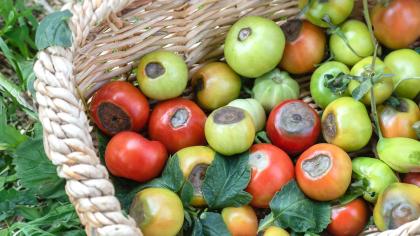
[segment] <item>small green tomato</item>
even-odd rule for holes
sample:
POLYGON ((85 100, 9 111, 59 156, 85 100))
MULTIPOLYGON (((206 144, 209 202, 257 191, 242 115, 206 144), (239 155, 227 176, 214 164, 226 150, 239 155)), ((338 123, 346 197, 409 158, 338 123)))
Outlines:
POLYGON ((257 132, 263 129, 265 125, 266 119, 266 115, 263 107, 262 106, 256 99, 249 98, 247 99, 237 99, 229 103, 228 106, 236 107, 241 108, 249 113, 251 117, 252 118, 257 132))

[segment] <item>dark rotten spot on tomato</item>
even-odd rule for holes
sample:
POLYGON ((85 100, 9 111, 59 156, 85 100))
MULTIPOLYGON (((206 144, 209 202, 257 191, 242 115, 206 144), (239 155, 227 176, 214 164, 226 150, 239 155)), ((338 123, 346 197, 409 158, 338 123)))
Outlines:
POLYGON ((243 41, 247 39, 252 33, 252 29, 248 27, 244 28, 243 28, 239 31, 238 36, 238 40, 242 42, 243 41))
POLYGON ((237 123, 244 119, 245 117, 244 111, 242 109, 234 107, 231 107, 227 106, 229 107, 224 107, 216 111, 214 115, 213 120, 216 124, 232 124, 237 123))
POLYGON ((336 125, 336 123, 335 114, 331 112, 325 117, 327 118, 322 121, 322 125, 323 133, 324 135, 327 140, 328 141, 333 140, 336 135, 337 130, 336 125))
POLYGON ((171 117, 170 120, 171 126, 174 128, 178 128, 185 125, 187 122, 190 116, 190 112, 187 109, 183 108, 178 108, 171 117))
POLYGON ((408 222, 410 222, 416 219, 417 219, 417 211, 414 206, 409 203, 405 202, 398 202, 393 206, 390 212, 388 218, 389 216, 389 228, 392 229, 397 228, 402 225, 408 222))
POLYGON ((112 103, 108 102, 102 102, 98 107, 98 116, 102 126, 106 129, 109 133, 114 134, 124 130, 129 130, 132 126, 130 118, 128 114, 122 109, 118 106, 112 103))
POLYGON ((157 62, 151 62, 146 65, 145 70, 146 76, 152 79, 154 79, 164 74, 165 73, 165 69, 161 63, 157 62))
POLYGON ((326 155, 320 154, 308 159, 303 161, 302 164, 302 169, 312 178, 317 178, 321 176, 330 169, 331 165, 331 158, 326 155))
POLYGON ((207 169, 209 165, 205 164, 198 164, 192 169, 191 173, 188 178, 189 182, 193 185, 194 193, 194 195, 202 195, 202 192, 201 187, 204 180, 207 169))
POLYGON ((295 19, 291 19, 293 20, 288 20, 285 24, 281 25, 281 27, 285 35, 286 39, 288 42, 292 42, 296 40, 297 39, 299 35, 303 24, 301 20, 295 19))
POLYGON ((277 117, 276 121, 276 127, 284 132, 291 134, 303 134, 307 133, 311 131, 315 123, 315 119, 314 114, 310 109, 310 108, 299 102, 293 102, 285 105, 277 117))

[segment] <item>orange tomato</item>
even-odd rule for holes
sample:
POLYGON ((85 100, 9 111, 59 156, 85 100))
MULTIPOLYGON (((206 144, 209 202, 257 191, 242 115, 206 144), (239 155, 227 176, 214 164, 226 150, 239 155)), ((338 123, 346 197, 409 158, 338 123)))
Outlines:
POLYGON ((256 236, 258 229, 258 220, 255 211, 249 206, 244 206, 240 207, 228 207, 223 209, 221 213, 224 221, 230 233, 234 236, 256 236))

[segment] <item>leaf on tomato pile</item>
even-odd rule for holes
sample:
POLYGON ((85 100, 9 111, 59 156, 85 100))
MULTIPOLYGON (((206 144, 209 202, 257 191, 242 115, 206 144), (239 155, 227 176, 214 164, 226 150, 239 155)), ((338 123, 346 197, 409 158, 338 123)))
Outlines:
POLYGON ((194 190, 193 186, 191 182, 187 180, 184 184, 182 188, 180 193, 180 197, 182 201, 184 206, 188 206, 189 205, 191 201, 193 196, 193 192, 194 190))
POLYGON ((336 75, 332 74, 325 74, 324 77, 325 77, 324 86, 328 88, 334 93, 340 95, 342 95, 347 89, 348 85, 352 79, 352 76, 341 72, 336 75))
POLYGON ((250 181, 251 173, 248 165, 249 153, 247 152, 236 156, 224 157, 218 154, 216 155, 214 160, 207 170, 205 178, 202 187, 203 196, 211 209, 219 209, 230 206, 238 207, 247 204, 252 200, 252 196, 248 193, 244 191, 250 181))
POLYGON ((52 13, 46 16, 40 23, 37 29, 35 39, 35 43, 38 49, 38 50, 42 50, 46 48, 51 46, 55 46, 70 47, 72 42, 72 35, 68 25, 67 21, 73 14, 68 10, 64 10, 66 11, 61 11, 52 13))
POLYGON ((200 220, 202 227, 202 235, 207 236, 225 236, 230 235, 226 225, 223 220, 221 215, 219 213, 209 212, 205 212, 200 215, 200 220))
POLYGON ((166 188, 176 193, 180 191, 184 184, 185 180, 182 172, 179 165, 179 159, 177 155, 172 155, 168 160, 160 178, 155 179, 149 182, 144 185, 146 187, 161 187, 166 188))
POLYGON ((299 188, 296 182, 292 180, 277 193, 270 203, 270 207, 272 211, 273 221, 274 224, 283 228, 289 228, 296 232, 311 232, 318 233, 323 231, 327 227, 330 222, 331 214, 331 205, 327 202, 317 202, 307 198, 299 188))

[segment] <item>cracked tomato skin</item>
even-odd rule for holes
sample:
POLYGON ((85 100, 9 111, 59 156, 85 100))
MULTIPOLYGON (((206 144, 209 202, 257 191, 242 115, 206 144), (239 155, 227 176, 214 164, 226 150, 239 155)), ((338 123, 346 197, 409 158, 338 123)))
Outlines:
POLYGON ((247 188, 246 191, 251 194, 253 198, 250 205, 260 208, 269 208, 269 203, 277 191, 278 191, 287 183, 294 178, 294 169, 293 164, 289 156, 279 148, 270 144, 260 143, 262 144, 256 144, 251 147, 250 152, 249 164, 251 167, 251 179, 247 188))
POLYGON ((241 207, 227 207, 223 209, 221 213, 223 220, 232 236, 253 236, 257 235, 258 225, 258 220, 255 211, 249 206, 246 205, 241 207))
POLYGON ((206 143, 204 132, 204 126, 207 117, 200 107, 190 100, 181 98, 176 98, 159 103, 153 110, 149 122, 149 134, 152 140, 156 140, 162 142, 170 153, 174 153, 183 148, 191 146, 202 145, 206 143))
POLYGON ((366 204, 362 199, 358 198, 344 205, 338 206, 333 206, 332 208, 331 223, 328 225, 327 230, 329 233, 335 236, 350 236, 359 235, 363 230, 368 220, 369 212, 368 208, 366 204))

